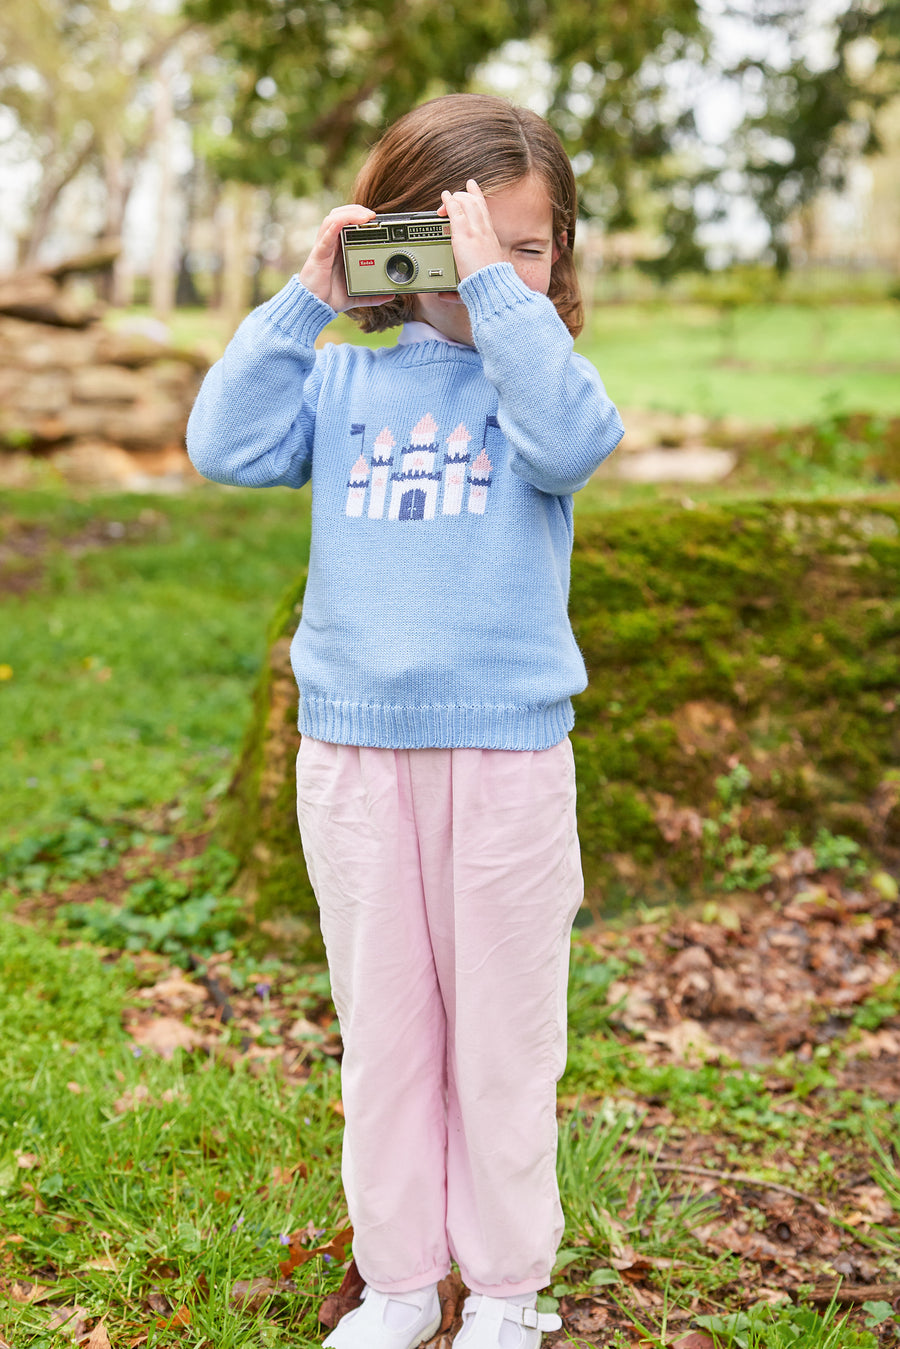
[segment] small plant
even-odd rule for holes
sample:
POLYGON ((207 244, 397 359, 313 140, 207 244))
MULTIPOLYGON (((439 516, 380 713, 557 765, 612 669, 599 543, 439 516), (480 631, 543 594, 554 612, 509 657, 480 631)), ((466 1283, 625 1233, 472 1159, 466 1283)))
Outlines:
POLYGON ((0 880, 20 893, 37 893, 49 890, 59 891, 76 882, 92 879, 114 865, 125 850, 144 841, 145 834, 126 823, 100 820, 83 811, 58 827, 29 833, 0 850, 0 880))
POLYGON ((716 793, 723 808, 717 818, 707 818, 702 821, 702 850, 704 862, 713 870, 717 885, 724 890, 757 890, 772 880, 772 869, 776 857, 764 844, 750 844, 741 834, 741 812, 744 798, 753 780, 747 767, 738 761, 733 763, 727 774, 720 775, 715 781, 716 793))
POLYGON ((821 870, 847 870, 851 876, 858 877, 865 873, 866 868, 860 857, 860 845, 850 837, 843 835, 835 835, 823 827, 818 830, 812 846, 817 868, 821 870))
POLYGON ((822 1316, 811 1308, 784 1304, 776 1307, 761 1303, 744 1312, 696 1317, 697 1324, 711 1332, 717 1349, 877 1349, 877 1340, 868 1330, 858 1331, 848 1325, 846 1317, 835 1320, 836 1305, 834 1301, 822 1316))
POLYGON ((187 966, 190 955, 206 955, 228 949, 241 922, 242 902, 224 892, 234 873, 235 859, 222 850, 213 848, 201 857, 184 863, 172 870, 158 869, 130 886, 121 906, 98 900, 90 904, 75 904, 64 906, 61 913, 70 926, 81 929, 88 938, 114 948, 135 951, 149 949, 171 956, 176 962, 187 966))

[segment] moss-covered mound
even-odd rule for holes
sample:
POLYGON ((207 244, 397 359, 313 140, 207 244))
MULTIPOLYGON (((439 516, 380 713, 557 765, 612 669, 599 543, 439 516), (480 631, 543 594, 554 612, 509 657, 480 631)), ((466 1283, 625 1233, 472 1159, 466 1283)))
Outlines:
MULTIPOLYGON (((570 609, 592 682, 577 702, 574 741, 579 778, 579 818, 589 905, 598 910, 661 890, 671 892, 711 884, 747 889, 762 885, 779 849, 812 844, 839 852, 849 838, 890 864, 900 858, 900 501, 883 499, 846 502, 749 502, 686 507, 670 504, 620 510, 578 522, 570 609)), ((254 717, 221 823, 224 840, 242 858, 242 876, 261 918, 286 909, 314 930, 316 909, 301 859, 294 814, 295 695, 286 651, 303 592, 301 577, 276 614, 254 717)))

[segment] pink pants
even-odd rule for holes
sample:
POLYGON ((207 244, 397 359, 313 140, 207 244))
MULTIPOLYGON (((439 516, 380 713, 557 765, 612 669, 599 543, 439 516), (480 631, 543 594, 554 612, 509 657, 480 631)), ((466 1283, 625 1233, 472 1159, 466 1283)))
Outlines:
POLYGON ((539 752, 468 749, 394 750, 335 745, 303 738, 298 760, 298 813, 306 862, 317 898, 343 1041, 342 1089, 345 1118, 342 1175, 354 1237, 354 1255, 364 1280, 381 1292, 408 1291, 442 1279, 454 1258, 470 1290, 507 1297, 547 1285, 563 1225, 556 1179, 556 1085, 565 1064, 569 936, 583 891, 575 818, 574 762, 569 740, 539 752))

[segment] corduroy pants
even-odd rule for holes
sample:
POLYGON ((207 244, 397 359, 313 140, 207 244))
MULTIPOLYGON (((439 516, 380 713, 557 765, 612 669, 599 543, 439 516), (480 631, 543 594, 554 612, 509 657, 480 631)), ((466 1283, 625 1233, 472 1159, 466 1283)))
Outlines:
POLYGON ((454 749, 393 750, 336 745, 304 738, 298 758, 298 814, 305 857, 318 904, 344 1046, 342 1089, 345 1122, 342 1175, 354 1237, 354 1257, 365 1281, 381 1292, 408 1291, 441 1279, 454 1258, 469 1289, 496 1297, 525 1292, 547 1285, 563 1225, 556 1179, 556 1086, 565 1063, 568 956, 571 925, 584 893, 575 820, 574 764, 569 739, 545 751, 454 749))

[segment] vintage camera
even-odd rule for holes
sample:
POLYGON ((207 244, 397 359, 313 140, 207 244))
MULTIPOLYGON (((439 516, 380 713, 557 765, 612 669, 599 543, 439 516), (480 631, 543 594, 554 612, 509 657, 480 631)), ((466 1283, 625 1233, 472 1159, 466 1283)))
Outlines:
POLYGON ((355 296, 451 291, 457 289, 458 279, 450 237, 450 225, 447 219, 432 212, 377 215, 365 225, 347 225, 340 231, 348 295, 355 296))

